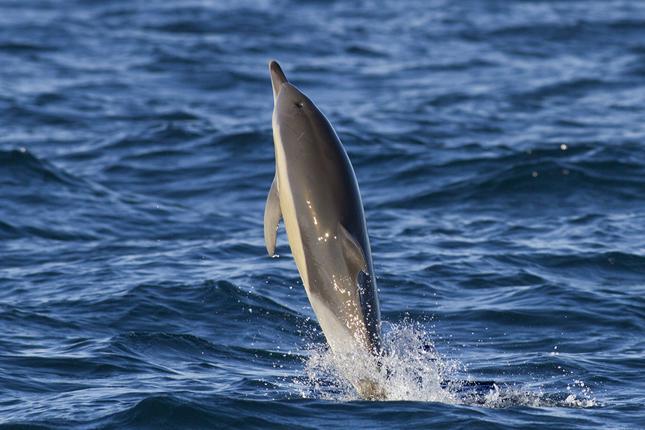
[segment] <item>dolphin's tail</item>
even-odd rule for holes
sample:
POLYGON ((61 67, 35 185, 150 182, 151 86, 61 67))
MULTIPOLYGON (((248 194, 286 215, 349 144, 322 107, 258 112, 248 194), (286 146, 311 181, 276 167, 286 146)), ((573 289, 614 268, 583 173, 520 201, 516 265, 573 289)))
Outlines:
POLYGON ((361 398, 367 400, 378 401, 382 401, 387 399, 386 392, 380 384, 374 380, 369 378, 365 378, 358 381, 355 386, 361 398))
POLYGON ((269 67, 274 98, 274 101, 277 97, 280 89, 281 84, 288 82, 288 81, 285 75, 277 61, 271 60, 269 63, 269 67))

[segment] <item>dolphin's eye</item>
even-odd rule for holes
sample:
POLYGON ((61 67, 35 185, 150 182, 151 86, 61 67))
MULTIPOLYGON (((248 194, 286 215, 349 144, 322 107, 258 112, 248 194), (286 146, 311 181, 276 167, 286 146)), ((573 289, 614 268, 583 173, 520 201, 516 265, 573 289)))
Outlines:
POLYGON ((299 108, 302 108, 303 107, 303 103, 300 101, 298 101, 294 103, 295 106, 299 108))

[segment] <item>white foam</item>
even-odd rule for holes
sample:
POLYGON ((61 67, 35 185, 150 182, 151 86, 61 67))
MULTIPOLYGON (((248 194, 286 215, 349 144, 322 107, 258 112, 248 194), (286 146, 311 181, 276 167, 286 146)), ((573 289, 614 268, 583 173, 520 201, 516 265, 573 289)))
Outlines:
POLYGON ((579 380, 568 386, 566 394, 545 394, 541 389, 527 388, 520 385, 494 384, 490 386, 473 386, 473 379, 461 362, 448 358, 437 352, 428 334, 417 325, 409 323, 394 324, 384 335, 383 343, 385 354, 379 359, 380 367, 372 356, 366 353, 337 356, 324 345, 312 345, 305 366, 306 377, 294 380, 301 397, 340 401, 362 400, 349 380, 358 381, 368 379, 383 389, 386 401, 418 401, 473 405, 496 408, 514 406, 551 407, 593 407, 598 405, 590 389, 579 380))

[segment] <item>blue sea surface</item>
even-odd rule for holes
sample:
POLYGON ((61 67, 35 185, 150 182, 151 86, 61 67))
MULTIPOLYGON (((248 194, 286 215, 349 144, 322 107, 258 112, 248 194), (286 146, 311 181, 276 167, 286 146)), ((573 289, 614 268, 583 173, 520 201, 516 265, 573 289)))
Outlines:
POLYGON ((299 1, 277 0, 160 1, 0 0, 0 427, 25 429, 222 428, 283 429, 350 428, 515 429, 645 429, 645 2, 637 1, 299 1), (386 402, 361 401, 342 376, 356 363, 339 362, 330 354, 307 299, 282 227, 278 236, 278 259, 266 256, 262 224, 265 199, 274 174, 271 116, 273 102, 267 61, 279 59, 289 79, 313 99, 335 127, 352 160, 361 189, 379 288, 390 377, 386 402))

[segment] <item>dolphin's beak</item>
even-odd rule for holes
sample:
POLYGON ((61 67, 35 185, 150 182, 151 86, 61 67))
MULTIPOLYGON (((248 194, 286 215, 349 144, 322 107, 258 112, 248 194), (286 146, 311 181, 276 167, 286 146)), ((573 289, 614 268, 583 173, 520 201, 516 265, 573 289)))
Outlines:
POLYGON ((274 97, 274 101, 276 100, 280 90, 281 84, 288 82, 285 75, 282 70, 279 64, 274 60, 269 61, 269 67, 274 97))

